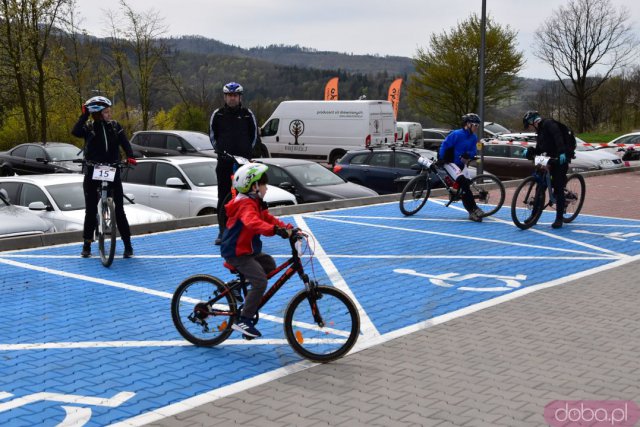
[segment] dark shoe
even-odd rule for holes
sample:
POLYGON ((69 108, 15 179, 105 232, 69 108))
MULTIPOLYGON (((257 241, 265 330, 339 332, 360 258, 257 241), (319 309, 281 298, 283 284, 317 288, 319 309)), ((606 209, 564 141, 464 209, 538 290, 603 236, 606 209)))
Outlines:
POLYGON ((554 229, 558 229, 562 227, 563 225, 563 221, 561 220, 557 220, 552 223, 552 228, 554 229))
POLYGON ((252 338, 261 337, 261 333, 256 329, 252 320, 244 317, 240 317, 237 323, 232 324, 232 329, 240 332, 244 335, 252 338))
POLYGON ((132 258, 134 255, 133 249, 131 245, 129 244, 130 245, 125 245, 124 253, 123 254, 123 258, 132 258))
POLYGON ((482 217, 477 215, 475 210, 469 214, 469 220, 476 222, 482 222, 482 217))
POLYGON ((222 232, 220 232, 217 237, 215 241, 215 245, 219 246, 220 245, 221 245, 222 236, 222 232))
POLYGON ((83 244, 81 255, 81 257, 86 258, 90 257, 91 255, 91 241, 85 240, 83 244))

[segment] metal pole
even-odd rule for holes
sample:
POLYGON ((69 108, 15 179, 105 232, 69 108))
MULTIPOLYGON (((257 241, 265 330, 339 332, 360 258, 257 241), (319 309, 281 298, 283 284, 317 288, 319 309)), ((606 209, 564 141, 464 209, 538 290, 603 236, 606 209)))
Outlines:
POLYGON ((478 127, 479 141, 480 161, 477 168, 477 173, 479 174, 483 173, 484 149, 483 151, 482 139, 484 135, 484 123, 485 119, 484 114, 484 85, 485 67, 484 62, 485 56, 486 36, 486 0, 482 0, 481 27, 481 42, 479 56, 479 70, 478 107, 478 113, 481 119, 479 129, 478 127))

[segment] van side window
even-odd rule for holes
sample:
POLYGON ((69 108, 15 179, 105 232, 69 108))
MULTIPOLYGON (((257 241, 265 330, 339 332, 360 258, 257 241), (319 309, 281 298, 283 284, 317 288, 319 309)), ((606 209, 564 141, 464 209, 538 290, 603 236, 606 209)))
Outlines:
POLYGON ((279 123, 279 119, 271 119, 262 129, 262 136, 272 136, 277 134, 279 123))

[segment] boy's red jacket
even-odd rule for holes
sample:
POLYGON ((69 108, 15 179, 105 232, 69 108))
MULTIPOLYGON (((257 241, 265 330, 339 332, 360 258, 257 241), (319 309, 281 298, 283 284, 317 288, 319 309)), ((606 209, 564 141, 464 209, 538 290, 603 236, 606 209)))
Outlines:
POLYGON ((274 236, 274 226, 285 228, 292 228, 292 226, 286 224, 269 213, 266 207, 262 208, 262 203, 260 199, 247 196, 243 194, 239 194, 224 206, 228 217, 225 231, 222 238, 221 247, 221 254, 223 258, 235 257, 252 254, 259 254, 262 250, 262 243, 259 235, 274 236))

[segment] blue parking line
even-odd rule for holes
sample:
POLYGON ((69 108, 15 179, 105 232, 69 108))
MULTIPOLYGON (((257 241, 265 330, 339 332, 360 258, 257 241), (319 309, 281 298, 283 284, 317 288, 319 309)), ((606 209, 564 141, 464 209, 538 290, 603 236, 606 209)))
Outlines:
MULTIPOLYGON (((264 338, 247 343, 234 333, 227 342, 212 348, 198 348, 184 341, 174 329, 169 310, 170 296, 179 283, 191 274, 204 273, 231 280, 213 243, 215 231, 212 226, 134 237, 136 257, 130 260, 116 259, 111 268, 104 269, 97 258, 80 259, 79 244, 0 253, 0 287, 3 297, 0 306, 0 425, 56 425, 74 416, 90 425, 103 425, 129 420, 223 387, 241 390, 243 382, 301 362, 285 341, 281 322, 270 320, 282 317, 289 299, 302 288, 297 279, 291 281, 265 306, 259 326, 264 338)), ((469 222, 464 211, 431 201, 413 217, 403 217, 395 203, 313 213, 283 218, 286 222, 303 222, 316 239, 318 258, 313 271, 321 284, 336 282, 337 272, 358 302, 377 334, 364 332, 358 343, 361 349, 405 328, 522 290, 636 259, 640 254, 640 221, 583 215, 560 230, 550 230, 553 213, 545 213, 537 226, 524 232, 512 225, 508 208, 479 224, 469 222), (330 262, 336 272, 323 269, 330 262)), ((286 241, 264 238, 264 250, 282 261, 289 255, 286 241)))

